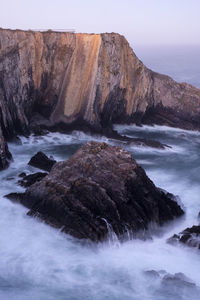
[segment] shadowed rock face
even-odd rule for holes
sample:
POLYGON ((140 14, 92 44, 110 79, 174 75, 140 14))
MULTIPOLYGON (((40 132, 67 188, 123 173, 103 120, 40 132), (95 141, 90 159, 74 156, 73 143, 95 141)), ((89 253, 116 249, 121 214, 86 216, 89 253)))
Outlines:
POLYGON ((93 129, 100 131, 114 122, 128 122, 169 125, 189 129, 199 129, 200 91, 191 85, 177 83, 167 76, 158 74, 146 68, 141 61, 137 58, 124 37, 113 33, 107 34, 82 34, 51 32, 38 32, 0 29, 0 110, 1 128, 6 139, 18 133, 27 133, 30 128, 30 121, 36 111, 47 119, 38 122, 48 127, 54 127, 58 124, 66 126, 86 124, 93 129))
POLYGON ((44 170, 49 172, 53 166, 56 162, 53 158, 50 158, 46 156, 43 152, 39 152, 33 156, 28 163, 28 164, 40 169, 44 170))
POLYGON ((7 144, 2 133, 1 126, 0 128, 0 170, 2 170, 6 168, 7 166, 8 168, 9 161, 12 157, 8 149, 7 144))
POLYGON ((105 239, 109 232, 109 226, 112 227, 116 235, 120 237, 129 231, 135 233, 141 230, 147 230, 149 223, 154 222, 159 225, 183 214, 182 210, 169 194, 165 194, 161 190, 156 188, 152 181, 147 177, 143 169, 137 165, 131 154, 118 147, 109 146, 105 143, 90 142, 81 147, 68 161, 60 162, 55 164, 49 174, 40 181, 30 186, 26 191, 24 195, 14 195, 17 199, 21 198, 20 202, 30 209, 29 215, 40 217, 48 223, 57 227, 61 227, 63 231, 72 235, 78 238, 88 238, 93 241, 97 241, 105 239))

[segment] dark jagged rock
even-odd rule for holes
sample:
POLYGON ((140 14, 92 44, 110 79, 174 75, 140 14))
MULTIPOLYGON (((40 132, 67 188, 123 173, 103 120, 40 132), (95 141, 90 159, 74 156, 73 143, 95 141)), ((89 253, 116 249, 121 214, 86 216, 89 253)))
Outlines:
POLYGON ((36 182, 40 181, 48 174, 43 172, 42 172, 38 172, 33 174, 27 175, 25 173, 23 174, 18 175, 24 179, 19 180, 18 182, 21 186, 26 187, 28 187, 36 182))
POLYGON ((23 172, 18 175, 18 176, 22 178, 23 178, 27 175, 25 174, 27 173, 23 172))
POLYGON ((19 136, 16 136, 12 137, 10 140, 9 138, 9 142, 14 144, 17 145, 22 145, 22 142, 19 136))
POLYGON ((9 166, 9 160, 13 159, 12 158, 12 156, 8 149, 8 147, 1 130, 1 126, 0 129, 0 170, 2 170, 9 166))
POLYGON ((77 238, 88 238, 93 241, 97 241, 105 239, 112 228, 116 235, 120 237, 129 230, 135 232, 142 230, 147 230, 149 222, 154 222, 161 225, 165 222, 183 214, 183 210, 179 207, 177 203, 164 193, 155 187, 152 181, 146 176, 145 172, 141 167, 137 165, 131 154, 118 147, 109 146, 105 143, 90 142, 81 147, 68 161, 56 163, 48 175, 44 177, 41 181, 34 184, 29 187, 21 198, 21 203, 30 208, 29 215, 40 217, 48 223, 58 227, 62 227, 63 231, 77 238))
POLYGON ((15 193, 10 193, 3 196, 5 197, 12 201, 12 202, 21 203, 24 196, 24 193, 17 193, 13 192, 15 193))
POLYGON ((200 225, 196 226, 192 226, 191 228, 186 228, 185 230, 178 234, 174 234, 171 238, 168 239, 168 242, 173 244, 179 242, 191 247, 195 247, 199 249, 200 251, 200 225))
POLYGON ((28 163, 30 165, 35 167, 49 172, 53 166, 56 162, 56 161, 52 159, 47 157, 43 152, 39 152, 33 156, 28 163))
POLYGON ((106 137, 111 138, 112 138, 119 141, 119 142, 123 142, 132 143, 137 146, 144 146, 156 148, 161 149, 170 148, 170 146, 163 144, 158 141, 154 140, 139 138, 134 138, 123 135, 121 135, 116 131, 110 128, 107 128, 102 131, 102 132, 106 137))

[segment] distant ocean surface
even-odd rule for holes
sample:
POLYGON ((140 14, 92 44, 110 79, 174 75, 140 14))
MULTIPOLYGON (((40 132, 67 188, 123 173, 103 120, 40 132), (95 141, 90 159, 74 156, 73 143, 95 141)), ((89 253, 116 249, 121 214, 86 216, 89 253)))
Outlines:
POLYGON ((200 88, 200 46, 141 46, 131 45, 134 51, 137 56, 146 66, 154 71, 164 74, 168 75, 178 82, 186 82, 200 88))

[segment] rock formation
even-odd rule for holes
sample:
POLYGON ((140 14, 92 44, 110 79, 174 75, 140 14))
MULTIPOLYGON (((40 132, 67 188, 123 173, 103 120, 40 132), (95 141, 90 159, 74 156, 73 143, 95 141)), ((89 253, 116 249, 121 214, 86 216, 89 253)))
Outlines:
POLYGON ((23 178, 19 180, 18 179, 18 184, 24 187, 28 187, 35 183, 36 182, 41 181, 47 174, 48 173, 40 172, 36 172, 38 173, 34 173, 32 174, 26 175, 26 173, 23 173, 19 174, 19 177, 23 178))
POLYGON ((32 157, 31 158, 29 162, 27 163, 30 165, 35 167, 49 172, 53 166, 56 162, 53 158, 50 158, 46 156, 43 152, 39 152, 37 153, 32 157))
POLYGON ((173 244, 176 243, 181 243, 186 245, 190 247, 194 247, 200 250, 200 225, 195 225, 190 228, 187 228, 183 231, 178 234, 174 234, 171 238, 168 239, 168 242, 173 244))
POLYGON ((68 161, 60 162, 55 164, 49 174, 45 176, 42 180, 28 187, 24 195, 16 194, 10 194, 12 199, 19 201, 30 209, 29 215, 36 216, 44 220, 51 225, 62 228, 62 231, 78 238, 88 238, 93 241, 97 241, 105 239, 112 228, 115 234, 120 237, 129 232, 135 233, 140 230, 145 231, 152 222, 161 225, 165 222, 183 214, 182 210, 170 194, 166 194, 155 186, 151 180, 146 176, 145 172, 141 167, 137 165, 131 154, 118 147, 109 146, 105 143, 90 142, 81 147, 68 161))
POLYGON ((52 128, 62 128, 87 125, 94 130, 100 131, 114 122, 126 122, 163 124, 188 129, 200 129, 199 119, 200 107, 200 91, 194 87, 185 83, 177 83, 167 76, 161 75, 148 69, 144 65, 136 56, 123 36, 114 33, 96 34, 80 34, 48 31, 40 32, 0 29, 0 124, 5 138, 9 138, 18 133, 27 133, 33 127, 40 125, 52 128))

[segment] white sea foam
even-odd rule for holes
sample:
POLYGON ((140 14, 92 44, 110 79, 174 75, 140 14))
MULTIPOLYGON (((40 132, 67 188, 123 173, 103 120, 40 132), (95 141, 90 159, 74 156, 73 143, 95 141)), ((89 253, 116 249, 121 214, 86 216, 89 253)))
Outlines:
MULTIPOLYGON (((197 215, 200 210, 200 204, 199 197, 200 193, 198 165, 199 160, 198 141, 187 143, 184 151, 159 151, 148 148, 137 149, 131 146, 125 146, 145 168, 147 173, 155 184, 179 196, 186 210, 185 218, 165 225, 158 235, 153 236, 153 240, 130 240, 127 234, 127 242, 120 244, 110 227, 110 240, 106 243, 93 245, 80 242, 41 222, 26 215, 27 209, 6 199, 3 195, 11 192, 24 190, 16 184, 18 174, 23 171, 30 172, 34 169, 26 164, 32 155, 41 150, 48 154, 52 154, 57 159, 67 158, 82 144, 89 140, 100 138, 75 131, 71 135, 65 134, 50 133, 43 137, 37 137, 22 138, 22 145, 9 144, 15 160, 8 169, 0 173, 1 184, 0 197, 0 272, 0 299, 23 300, 32 299, 51 300, 55 299, 76 300, 83 299, 100 300, 104 299, 115 300, 127 299, 138 300, 163 300, 167 299, 198 300, 198 296, 195 291, 191 290, 189 296, 187 290, 177 288, 177 293, 174 297, 172 290, 162 286, 161 279, 145 278, 144 271, 150 270, 164 270, 172 274, 182 272, 200 286, 200 265, 199 254, 196 249, 192 249, 182 246, 173 246, 166 243, 166 239, 189 226, 197 223, 197 215)), ((169 138, 169 134, 163 131, 161 139, 169 138)), ((177 142, 181 144, 185 137, 179 136, 177 142)), ((100 140, 112 143, 114 141, 102 137, 100 140)))
POLYGON ((167 132, 173 133, 186 134, 200 136, 200 132, 198 131, 179 129, 181 128, 171 127, 162 125, 153 125, 151 126, 147 125, 137 126, 134 124, 128 125, 130 124, 125 125, 117 124, 115 124, 113 128, 121 133, 126 130, 129 129, 133 131, 134 132, 143 132, 143 131, 147 132, 147 131, 151 132, 153 131, 157 133, 162 132, 168 133, 167 132))

